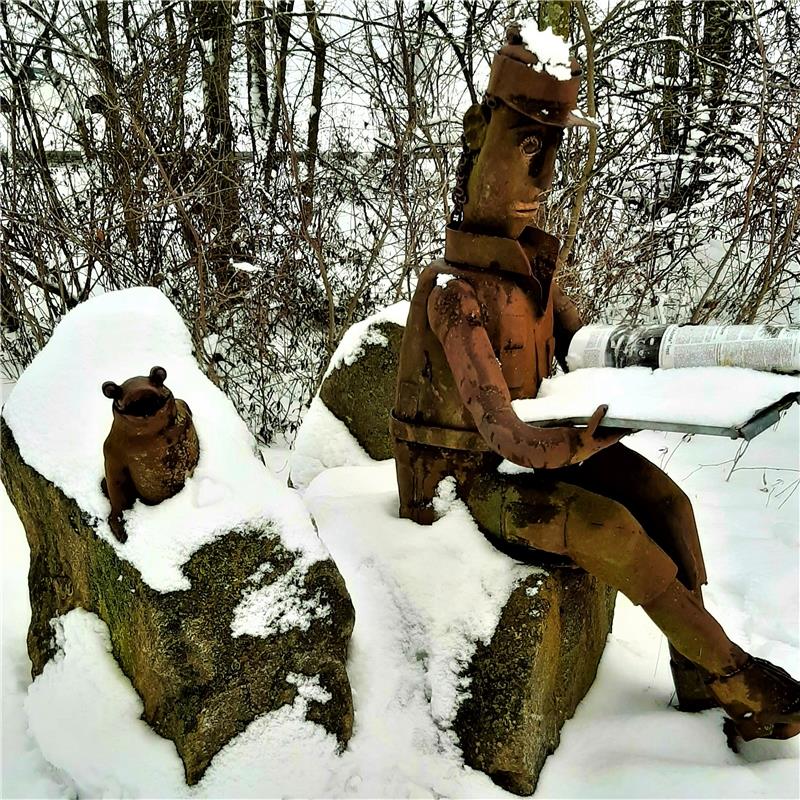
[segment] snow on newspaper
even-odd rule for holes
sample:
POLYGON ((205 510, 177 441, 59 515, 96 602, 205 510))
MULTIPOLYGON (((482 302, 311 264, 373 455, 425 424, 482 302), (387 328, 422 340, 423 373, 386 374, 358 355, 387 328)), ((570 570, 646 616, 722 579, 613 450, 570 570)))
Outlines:
POLYGON ((586 424, 598 405, 609 405, 601 426, 708 434, 750 439, 777 421, 784 410, 800 400, 800 326, 742 325, 699 326, 660 325, 640 326, 614 325, 589 325, 577 332, 571 343, 567 360, 570 372, 544 381, 536 399, 514 401, 514 408, 521 419, 536 425, 586 424))

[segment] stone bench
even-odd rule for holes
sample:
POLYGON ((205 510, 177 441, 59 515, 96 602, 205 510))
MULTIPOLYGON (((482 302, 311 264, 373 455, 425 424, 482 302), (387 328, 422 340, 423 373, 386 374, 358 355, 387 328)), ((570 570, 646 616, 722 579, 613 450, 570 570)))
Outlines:
MULTIPOLYGON (((616 592, 580 569, 544 567, 544 572, 520 582, 506 601, 489 644, 478 642, 473 656, 463 675, 469 689, 454 718, 453 729, 467 764, 488 774, 498 785, 518 794, 532 794, 547 756, 557 748, 563 723, 570 718, 593 682, 613 619, 616 592)), ((298 435, 292 460, 292 481, 301 488, 308 485, 319 472, 333 467, 368 463, 393 458, 388 428, 389 413, 394 401, 395 381, 402 335, 405 303, 363 322, 350 331, 337 353, 298 435), (328 449, 320 449, 320 442, 337 439, 328 449)))

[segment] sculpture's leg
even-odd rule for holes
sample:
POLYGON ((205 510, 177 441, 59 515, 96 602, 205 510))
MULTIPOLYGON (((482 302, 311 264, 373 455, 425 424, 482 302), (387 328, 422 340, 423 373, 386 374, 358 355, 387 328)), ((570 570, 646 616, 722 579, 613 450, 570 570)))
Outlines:
MULTIPOLYGON (((598 453, 578 466, 559 471, 560 478, 619 502, 629 510, 651 538, 668 554, 678 567, 678 579, 690 590, 699 603, 703 604, 701 587, 706 581, 706 573, 692 505, 687 496, 669 476, 645 457, 619 443, 598 453)), ((700 711, 717 705, 705 685, 704 678, 695 665, 670 644, 670 663, 679 709, 683 711, 700 711)))
POLYGON ((710 691, 746 738, 775 735, 788 736, 800 732, 800 684, 780 669, 753 659, 729 640, 721 626, 687 587, 677 579, 678 568, 675 562, 650 538, 630 511, 618 502, 542 473, 505 478, 494 473, 485 473, 462 485, 465 499, 478 523, 489 535, 520 545, 569 556, 576 564, 622 592, 652 618, 677 651, 706 672, 710 691))

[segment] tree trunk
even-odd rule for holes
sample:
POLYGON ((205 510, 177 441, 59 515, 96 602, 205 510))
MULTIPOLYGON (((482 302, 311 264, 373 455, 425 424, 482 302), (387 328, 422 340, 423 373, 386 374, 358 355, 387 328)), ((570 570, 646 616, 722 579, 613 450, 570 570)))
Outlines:
MULTIPOLYGON (((664 66, 663 75, 664 83, 662 96, 663 100, 661 120, 660 143, 662 153, 677 153, 680 149, 680 118, 679 95, 677 84, 679 76, 680 54, 680 45, 676 42, 669 39, 664 43, 664 66)), ((679 37, 683 35, 682 4, 673 2, 668 4, 666 11, 666 31, 667 37, 679 37)))
POLYGON ((246 31, 246 40, 248 79, 248 91, 250 122, 254 144, 254 153, 267 128, 267 121, 270 115, 270 106, 268 92, 266 52, 266 27, 265 23, 266 9, 264 0, 250 0, 250 18, 246 31))
POLYGON ((704 31, 700 54, 705 58, 705 71, 707 76, 708 102, 711 110, 710 123, 712 127, 716 121, 717 111, 722 104, 727 86, 728 72, 731 61, 733 41, 733 5, 727 0, 709 0, 703 4, 704 31))
POLYGON ((309 119, 307 143, 306 178, 301 189, 306 199, 304 206, 304 212, 309 220, 313 212, 314 200, 314 185, 318 151, 319 128, 321 112, 325 72, 326 44, 321 34, 318 23, 318 11, 314 0, 305 0, 309 31, 311 35, 313 47, 314 68, 311 101, 312 105, 309 119))
POLYGON ((217 280, 218 288, 223 296, 233 289, 232 283, 235 273, 230 264, 235 248, 234 237, 239 223, 238 170, 233 151, 233 130, 230 113, 229 75, 232 59, 233 31, 233 0, 194 0, 193 9, 202 46, 202 73, 204 89, 204 115, 208 148, 210 183, 203 209, 204 222, 208 244, 208 262, 217 280))
POLYGON ((293 0, 279 0, 275 13, 275 25, 278 36, 278 48, 274 71, 274 93, 268 132, 267 153, 265 168, 265 182, 269 187, 275 162, 275 153, 280 120, 281 107, 283 102, 286 78, 286 63, 288 55, 288 45, 291 26, 291 12, 293 5, 293 0))

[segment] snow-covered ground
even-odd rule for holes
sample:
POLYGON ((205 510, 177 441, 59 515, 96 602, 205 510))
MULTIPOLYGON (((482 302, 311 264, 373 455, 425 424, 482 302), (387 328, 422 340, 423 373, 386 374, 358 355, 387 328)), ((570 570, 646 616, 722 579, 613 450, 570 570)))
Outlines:
MULTIPOLYGON (((396 492, 391 462, 328 469, 313 481, 303 496, 352 594, 357 618, 348 664, 357 716, 352 741, 341 755, 325 731, 303 719, 308 686, 293 705, 260 718, 218 755, 202 782, 191 790, 184 787, 180 762, 172 744, 156 736, 139 718, 141 703, 109 654, 106 630, 94 616, 78 611, 63 618, 57 633, 63 652, 31 686, 25 640, 29 611, 26 588, 27 549, 22 529, 3 491, 2 501, 3 684, 2 797, 237 797, 312 796, 349 797, 498 796, 505 795, 484 776, 464 767, 447 730, 449 701, 435 689, 447 685, 448 662, 436 657, 449 647, 441 608, 453 619, 477 587, 465 586, 457 597, 438 590, 437 578, 450 587, 451 574, 480 577, 492 556, 457 502, 433 528, 421 529, 396 517, 396 492)), ((671 709, 667 645, 642 613, 620 597, 614 627, 594 687, 563 730, 561 745, 544 767, 536 797, 741 797, 796 798, 800 793, 800 749, 797 741, 746 743, 738 756, 726 748, 719 710, 690 716, 671 709)), ((705 597, 735 640, 752 651, 800 674, 798 523, 800 516, 800 415, 795 407, 778 426, 755 439, 736 462, 738 443, 700 435, 686 442, 677 434, 641 433, 628 443, 668 469, 694 500, 710 578, 705 597)), ((285 449, 266 452, 268 466, 284 472, 289 461, 285 449)))

